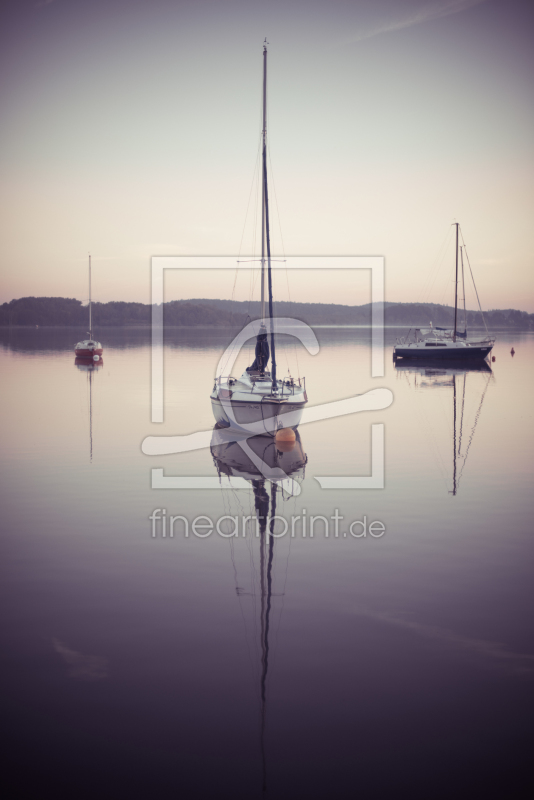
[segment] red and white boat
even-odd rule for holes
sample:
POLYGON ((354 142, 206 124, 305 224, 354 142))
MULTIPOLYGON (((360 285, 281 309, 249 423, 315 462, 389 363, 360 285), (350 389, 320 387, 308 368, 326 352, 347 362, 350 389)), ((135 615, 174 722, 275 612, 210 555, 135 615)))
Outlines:
POLYGON ((92 359, 95 361, 99 360, 103 353, 103 349, 102 344, 94 339, 92 333, 92 313, 91 290, 91 256, 89 256, 89 325, 88 338, 78 342, 75 346, 75 355, 77 358, 92 359))
POLYGON ((101 357, 103 350, 101 343, 91 338, 78 342, 75 347, 75 356, 83 358, 91 358, 95 356, 101 357))

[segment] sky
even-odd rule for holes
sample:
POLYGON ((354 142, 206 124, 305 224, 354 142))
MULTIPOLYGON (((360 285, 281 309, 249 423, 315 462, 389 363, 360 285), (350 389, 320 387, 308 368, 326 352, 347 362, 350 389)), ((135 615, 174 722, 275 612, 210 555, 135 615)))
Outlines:
MULTIPOLYGON (((1 302, 28 295, 87 298, 87 256, 92 253, 94 299, 150 302, 150 260, 152 255, 258 255, 255 176, 260 132, 262 42, 269 41, 268 132, 270 149, 273 252, 290 256, 382 255, 386 263, 386 300, 402 302, 450 302, 453 274, 452 223, 460 221, 483 307, 534 310, 534 46, 534 4, 515 0, 329 0, 3 0, 0 15, 0 103, 1 302), (432 282, 437 266, 444 274, 432 282)), ((210 281, 207 271, 189 270, 186 277, 168 282, 168 298, 232 296, 234 279, 210 281)), ((349 302, 342 283, 324 270, 295 285, 291 295, 302 302, 349 302)), ((364 281, 350 302, 369 301, 364 281)))

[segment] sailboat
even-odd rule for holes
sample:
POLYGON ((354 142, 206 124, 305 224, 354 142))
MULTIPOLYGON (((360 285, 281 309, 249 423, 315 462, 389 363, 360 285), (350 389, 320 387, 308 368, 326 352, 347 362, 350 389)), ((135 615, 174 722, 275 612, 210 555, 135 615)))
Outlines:
POLYGON ((89 254, 89 325, 88 338, 79 342, 75 345, 75 353, 76 357, 89 358, 98 361, 103 353, 103 349, 101 343, 95 340, 92 333, 92 310, 91 287, 91 257, 89 254))
POLYGON ((483 359, 488 357, 495 343, 495 338, 488 336, 482 340, 475 341, 467 339, 467 317, 465 303, 465 288, 463 255, 465 246, 461 247, 459 241, 460 230, 459 223, 454 223, 456 228, 455 277, 455 291, 454 324, 452 329, 433 327, 431 322, 429 328, 415 328, 415 341, 407 341, 408 336, 397 340, 393 353, 394 362, 399 358, 418 359, 455 359, 459 361, 483 359), (459 264, 461 264, 463 293, 464 319, 464 332, 458 330, 458 298, 459 264))
POLYGON ((275 435, 278 429, 286 427, 294 428, 299 424, 304 407, 308 400, 304 379, 294 379, 290 376, 281 380, 277 378, 276 350, 274 326, 271 256, 267 164, 267 43, 263 45, 263 115, 262 138, 262 210, 261 255, 261 324, 256 337, 255 358, 253 362, 238 379, 231 376, 222 376, 216 378, 210 397, 215 420, 222 427, 230 427, 240 430, 259 423, 263 426, 260 432, 275 435), (266 276, 268 301, 268 324, 266 314, 266 276), (284 425, 283 417, 291 412, 284 425), (267 369, 270 357, 271 369, 267 369))

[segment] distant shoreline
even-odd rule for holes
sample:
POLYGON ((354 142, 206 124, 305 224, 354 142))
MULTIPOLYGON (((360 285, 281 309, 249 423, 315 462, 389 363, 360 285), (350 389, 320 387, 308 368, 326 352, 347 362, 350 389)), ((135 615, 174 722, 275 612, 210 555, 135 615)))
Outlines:
MULTIPOLYGON (((372 312, 383 311, 385 327, 454 327, 454 310, 451 306, 429 303, 401 303, 385 302, 373 306, 369 303, 358 306, 349 306, 338 304, 304 303, 276 301, 275 306, 275 317, 295 318, 316 327, 338 327, 367 328, 371 326, 372 312)), ((74 298, 26 297, 0 305, 0 329, 17 328, 73 328, 86 330, 88 325, 88 308, 74 298)), ((201 299, 170 301, 163 304, 164 328, 240 328, 249 321, 260 318, 260 302, 201 299)), ((111 302, 107 303, 92 303, 93 329, 116 328, 151 328, 152 305, 139 303, 111 302)), ((459 308, 457 318, 457 330, 463 330, 464 323, 470 329, 485 329, 484 319, 488 328, 494 330, 534 330, 534 314, 513 309, 493 309, 484 313, 484 318, 479 311, 469 310, 465 313, 459 308)))
MULTIPOLYGON (((41 330, 52 331, 80 331, 80 325, 13 325, 9 326, 0 326, 0 332, 12 330, 23 331, 37 331, 41 330)), ((207 330, 212 331, 241 330, 241 325, 228 326, 201 324, 195 325, 163 325, 164 330, 207 330)), ((134 330, 151 332, 152 325, 142 324, 137 325, 127 324, 125 325, 103 325, 95 326, 95 330, 102 331, 134 330)), ((368 324, 324 324, 310 324, 313 329, 350 329, 369 330, 372 326, 368 324)), ((416 323, 404 324, 398 323, 396 324, 387 324, 378 327, 388 330, 414 328, 426 328, 428 323, 416 323)), ((530 329, 524 329, 512 326, 491 326, 492 331, 507 331, 525 333, 534 332, 534 328, 530 329)), ((484 325, 469 326, 470 331, 485 331, 484 325)))

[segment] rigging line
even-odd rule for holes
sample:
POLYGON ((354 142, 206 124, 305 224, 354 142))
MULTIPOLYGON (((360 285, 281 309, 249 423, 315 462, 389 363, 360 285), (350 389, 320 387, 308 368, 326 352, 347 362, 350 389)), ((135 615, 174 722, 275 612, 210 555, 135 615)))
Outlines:
MULTIPOLYGON (((429 302, 428 299, 432 291, 446 254, 452 232, 452 226, 447 231, 432 265, 427 276, 422 285, 417 298, 416 304, 425 304, 429 302)), ((411 329, 405 337, 407 341, 411 329)))
POLYGON ((257 172, 258 174, 259 157, 261 150, 261 135, 258 141, 258 147, 255 160, 255 165, 253 175, 252 182, 249 194, 246 213, 245 220, 242 233, 241 238, 239 250, 239 257, 240 257, 248 216, 252 194, 256 180, 257 172))
POLYGON ((443 458, 428 419, 425 417, 424 419, 430 439, 430 450, 434 457, 440 476, 443 481, 445 487, 449 492, 449 487, 447 475, 447 471, 443 462, 443 458))
MULTIPOLYGON (((451 307, 454 307, 454 280, 451 280, 448 276, 448 270, 442 285, 436 285, 437 274, 431 286, 431 292, 433 293, 435 300, 434 305, 442 306, 446 304, 451 307)), ((442 262, 440 266, 444 265, 442 260, 442 262)), ((427 302, 431 302, 429 299, 427 302)))
POLYGON ((284 242, 283 238, 279 206, 277 198, 276 186, 274 176, 274 172, 272 164, 270 149, 269 143, 267 143, 267 151, 272 182, 275 202, 275 206, 277 211, 278 224, 282 248, 282 252, 284 260, 286 258, 284 242))
POLYGON ((292 539, 290 534, 288 553, 286 560, 283 589, 282 592, 282 599, 280 612, 275 632, 275 641, 273 665, 273 670, 277 659, 277 655, 279 651, 278 644, 278 639, 285 603, 285 596, 288 573, 288 567, 291 551, 292 539))
MULTIPOLYGON (((453 494, 456 495, 458 490, 457 479, 457 460, 456 437, 457 404, 456 401, 456 384, 455 375, 453 375, 453 390, 454 394, 453 407, 453 454, 454 452, 453 461, 453 494)), ((456 331, 456 325, 455 328, 456 331)))
MULTIPOLYGON (((256 657, 258 656, 258 647, 257 610, 257 591, 256 587, 257 581, 257 572, 254 560, 253 550, 251 541, 247 534, 246 539, 246 543, 249 554, 249 559, 251 574, 251 582, 252 620, 253 644, 256 657)), ((257 675, 257 669, 255 666, 254 671, 257 675)), ((257 516, 255 513, 254 516, 257 521, 257 516)))
POLYGON ((476 414, 473 426, 467 446, 461 469, 458 478, 458 487, 459 487, 463 472, 467 459, 471 444, 473 440, 475 431, 477 426, 485 396, 493 373, 489 373, 487 381, 481 399, 478 410, 476 414))
POLYGON ((241 512, 241 515, 244 516, 244 507, 239 498, 237 491, 234 487, 231 487, 231 491, 241 512))
POLYGON ((261 531, 260 544, 260 587, 261 595, 260 606, 261 622, 260 626, 261 652, 262 678, 260 688, 260 694, 263 703, 265 699, 264 692, 263 673, 265 669, 266 653, 265 630, 265 600, 266 596, 265 585, 265 543, 266 527, 261 531))
MULTIPOLYGON (((252 625, 254 637, 254 648, 257 654, 257 626, 256 622, 257 616, 257 604, 256 600, 257 596, 256 588, 257 578, 257 573, 252 545, 252 542, 247 534, 246 541, 247 547, 249 554, 249 561, 251 573, 251 587, 252 591, 251 595, 252 599, 253 620, 252 625)), ((256 521, 258 516, 254 514, 256 521)))
POLYGON ((484 314, 482 308, 474 278, 473 272, 471 266, 463 234, 460 227, 460 232, 462 239, 463 244, 471 276, 477 299, 480 311, 486 332, 489 336, 489 333, 484 314))
POLYGON ((220 377, 224 377, 224 373, 226 370, 227 365, 231 359, 236 348, 236 347, 235 343, 233 346, 229 347, 228 352, 228 354, 223 366, 222 365, 220 377))
MULTIPOLYGON (((256 259, 256 249, 258 222, 258 215, 260 191, 260 183, 259 179, 260 173, 260 169, 261 135, 260 137, 258 147, 257 162, 255 200, 253 225, 252 230, 252 258, 256 259)), ((251 303, 253 298, 256 275, 256 270, 251 270, 250 292, 248 302, 247 312, 250 316, 251 303)))
POLYGON ((261 693, 262 703, 265 704, 266 698, 266 686, 268 670, 269 644, 268 640, 270 619, 272 588, 272 567, 275 537, 273 536, 274 530, 274 518, 276 515, 276 494, 277 488, 275 483, 271 483, 271 518, 269 522, 269 547, 266 577, 267 581, 267 600, 265 618, 264 641, 264 659, 262 659, 262 668, 261 693))
MULTIPOLYGON (((441 414, 443 419, 443 423, 442 427, 446 428, 451 436, 453 436, 454 430, 454 419, 450 418, 448 413, 445 410, 445 406, 444 404, 447 400, 447 406, 449 402, 446 396, 439 394, 439 400, 436 400, 436 419, 438 410, 441 414)), ((454 388, 455 384, 454 382, 448 385, 454 388)))
MULTIPOLYGON (((233 537, 230 537, 230 551, 237 597, 245 633, 245 640, 250 663, 254 673, 254 662, 252 656, 245 617, 242 602, 242 597, 238 591, 239 585, 236 562, 235 561, 235 550, 233 537)), ((224 512, 226 516, 231 516, 230 511, 232 510, 230 500, 226 501, 226 496, 223 489, 222 495, 224 512)), ((240 503, 239 504, 241 510, 243 510, 240 503)))
POLYGON ((265 216, 265 236, 267 255, 268 302, 269 316, 271 320, 271 334, 270 338, 271 342, 271 384, 273 394, 277 391, 276 359, 275 352, 275 329, 273 303, 272 269, 271 262, 270 228, 268 194, 267 163, 265 145, 264 147, 263 157, 264 187, 263 185, 265 216))
POLYGON ((417 403, 421 412, 422 412, 418 420, 426 426, 426 431, 429 438, 429 448, 433 455, 441 477, 448 492, 449 486, 446 475, 447 475, 442 456, 433 431, 425 410, 424 405, 420 393, 415 385, 415 394, 417 398, 417 403))
POLYGON ((463 255, 464 247, 460 247, 461 260, 462 282, 463 301, 464 317, 464 333, 467 333, 467 319, 466 302, 465 281, 464 266, 463 255))
POLYGON ((465 398, 466 382, 467 372, 464 372, 463 379, 462 402, 461 406, 460 421, 460 428, 459 433, 458 448, 457 452, 458 456, 461 456, 461 452, 463 429, 464 412, 465 404, 465 398))
MULTIPOLYGON (((259 167, 260 155, 258 152, 258 168, 256 189, 255 196, 255 206, 253 226, 252 253, 252 260, 256 260, 257 237, 259 210, 260 185, 259 178, 259 167)), ((251 309, 251 305, 254 299, 254 295, 256 284, 260 271, 254 268, 250 268, 250 284, 247 311, 248 316, 252 319, 251 309)), ((251 345, 249 342, 249 349, 251 345)))
MULTIPOLYGON (((276 187, 270 149, 270 144, 268 139, 267 144, 267 154, 268 164, 270 171, 275 203, 274 202, 277 214, 278 227, 282 250, 283 260, 286 260, 284 243, 283 238, 281 222, 279 206, 277 198, 276 187)), ((283 347, 283 351, 289 374, 290 372, 290 368, 287 348, 283 347)), ((287 265, 285 269, 286 280, 288 289, 288 297, 290 303, 289 313, 291 309, 291 299, 289 289, 289 284, 287 274, 287 265)), ((274 279, 278 286, 277 275, 275 275, 274 279)))
MULTIPOLYGON (((263 205, 262 191, 261 187, 263 179, 263 147, 264 108, 263 91, 260 96, 258 128, 260 132, 258 142, 257 165, 257 178, 255 194, 254 216, 252 230, 252 258, 256 260, 257 252, 257 242, 260 199, 263 205)), ((252 270, 250 283, 247 313, 251 319, 251 304, 253 300, 255 287, 257 278, 256 270, 252 270)), ((260 235, 263 242, 263 230, 260 235)), ((249 354, 251 345, 249 342, 249 354)))
MULTIPOLYGON (((255 165, 253 173, 252 181, 248 199, 245 217, 238 254, 238 259, 240 258, 246 229, 250 206, 251 199, 254 188, 257 182, 257 178, 259 174, 259 158, 261 150, 261 136, 258 141, 258 147, 255 160, 255 165)), ((255 233, 257 213, 257 191, 255 192, 256 202, 256 211, 253 223, 253 249, 255 246, 255 233)), ((238 275, 239 267, 237 267, 235 273, 231 299, 234 300, 236 284, 238 275)), ((261 104, 259 118, 261 124, 261 104)))
MULTIPOLYGON (((277 196, 274 174, 271 157, 270 146, 268 141, 267 148, 268 158, 272 181, 274 196, 281 242, 283 259, 286 260, 286 255, 281 223, 280 211, 277 196)), ((288 273, 288 266, 284 268, 286 279, 289 303, 288 316, 292 316, 292 309, 293 303, 291 295, 288 273)), ((297 374, 300 378, 300 371, 298 357, 298 350, 295 338, 292 337, 297 367, 297 374)), ((288 369, 289 367, 289 360, 288 362, 288 369)))
MULTIPOLYGON (((249 210, 252 193, 256 180, 256 172, 257 174, 259 159, 258 161, 259 149, 258 145, 258 152, 256 158, 256 162, 250 191, 247 206, 244 225, 240 243, 238 255, 238 259, 240 258, 243 241, 249 210)), ((234 282, 233 285, 231 298, 232 302, 234 299, 237 280, 239 271, 238 265, 235 270, 234 282)))
MULTIPOLYGON (((453 280, 447 279, 443 286, 441 293, 439 296, 439 305, 444 305, 446 300, 447 304, 453 308, 454 308, 454 297, 455 289, 454 291, 455 281, 453 280)), ((453 322, 450 326, 454 327, 453 322)))
POLYGON ((427 302, 430 294, 433 288, 441 268, 449 246, 449 241, 452 235, 452 227, 450 227, 445 236, 439 249, 433 264, 430 269, 430 272, 424 284, 420 293, 420 302, 427 302))

